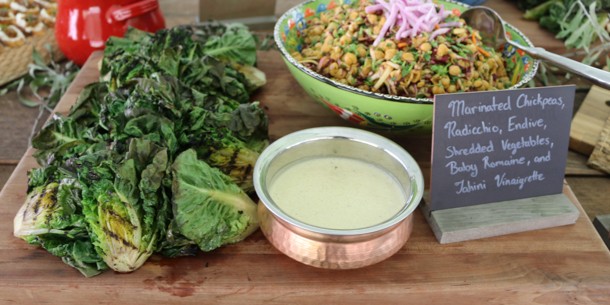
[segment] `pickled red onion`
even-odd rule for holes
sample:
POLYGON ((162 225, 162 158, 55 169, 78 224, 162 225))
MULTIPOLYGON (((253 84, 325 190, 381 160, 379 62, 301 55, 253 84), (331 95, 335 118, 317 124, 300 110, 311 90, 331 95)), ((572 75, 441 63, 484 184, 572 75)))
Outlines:
POLYGON ((430 0, 376 0, 374 4, 367 6, 364 10, 368 13, 374 13, 382 10, 387 19, 372 45, 377 46, 391 29, 396 26, 398 27, 395 37, 398 40, 407 37, 414 37, 423 32, 432 32, 429 39, 432 39, 437 36, 449 31, 441 28, 447 28, 460 26, 459 22, 440 23, 448 16, 452 13, 440 6, 437 12, 437 6, 430 0))

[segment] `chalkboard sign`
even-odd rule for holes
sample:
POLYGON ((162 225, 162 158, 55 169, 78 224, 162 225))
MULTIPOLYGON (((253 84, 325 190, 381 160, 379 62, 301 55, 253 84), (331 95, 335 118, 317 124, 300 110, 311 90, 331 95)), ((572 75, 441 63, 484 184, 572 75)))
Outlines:
POLYGON ((452 208, 561 193, 567 157, 570 125, 575 90, 574 86, 551 87, 436 95, 434 102, 434 111, 432 165, 429 209, 434 210, 452 208))

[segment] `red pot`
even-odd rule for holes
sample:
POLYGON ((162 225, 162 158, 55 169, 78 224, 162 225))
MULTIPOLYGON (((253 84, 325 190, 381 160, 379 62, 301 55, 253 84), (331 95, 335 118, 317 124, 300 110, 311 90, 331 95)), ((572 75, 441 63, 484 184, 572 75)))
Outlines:
POLYGON ((150 32, 154 32, 165 27, 165 22, 157 0, 58 0, 58 7, 55 26, 55 36, 60 49, 67 58, 82 66, 93 51, 103 49, 106 41, 110 36, 122 37, 130 26, 150 32))

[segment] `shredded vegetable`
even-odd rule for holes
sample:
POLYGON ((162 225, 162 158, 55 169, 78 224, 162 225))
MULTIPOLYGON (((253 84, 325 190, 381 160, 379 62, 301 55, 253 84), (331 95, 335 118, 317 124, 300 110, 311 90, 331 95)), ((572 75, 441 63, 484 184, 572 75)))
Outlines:
POLYGON ((291 53, 293 57, 306 67, 336 81, 362 90, 401 96, 428 98, 444 93, 494 90, 508 88, 512 85, 509 66, 500 53, 482 44, 479 33, 468 26, 456 11, 444 8, 428 0, 372 0, 368 1, 355 1, 350 4, 344 4, 334 9, 321 12, 308 18, 302 34, 302 48, 291 53))
POLYGON ((374 4, 370 5, 365 8, 366 13, 375 13, 382 11, 387 17, 386 21, 377 37, 373 43, 375 47, 381 42, 389 31, 394 27, 398 27, 394 39, 399 40, 408 37, 412 38, 424 32, 431 33, 428 39, 433 40, 436 36, 446 34, 451 28, 460 26, 460 22, 453 22, 441 23, 452 13, 445 10, 442 6, 438 7, 430 0, 375 0, 374 4))

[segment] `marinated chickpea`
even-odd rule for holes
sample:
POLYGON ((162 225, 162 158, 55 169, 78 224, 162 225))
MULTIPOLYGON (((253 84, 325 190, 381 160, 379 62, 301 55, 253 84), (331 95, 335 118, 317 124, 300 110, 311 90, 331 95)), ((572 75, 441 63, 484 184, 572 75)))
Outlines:
POLYGON ((491 87, 488 81, 486 80, 482 80, 482 88, 486 90, 487 90, 491 87))
POLYGON ((331 75, 335 75, 337 71, 339 68, 337 63, 335 62, 334 62, 330 64, 329 68, 329 72, 331 75))
POLYGON ((459 60, 458 62, 458 66, 462 68, 469 68, 471 66, 471 62, 466 60, 459 60))
POLYGON ((385 51, 384 58, 386 60, 391 60, 396 54, 397 50, 395 49, 388 49, 385 51))
POLYGON ((418 48, 423 43, 427 41, 428 40, 424 37, 415 37, 414 39, 413 37, 412 43, 413 47, 418 48))
POLYGON ((367 55, 367 50, 365 46, 361 44, 359 44, 356 50, 357 54, 360 58, 365 58, 367 55))
POLYGON ((377 24, 378 20, 378 16, 375 14, 367 14, 367 19, 369 22, 370 23, 374 25, 377 24))
POLYGON ((339 39, 339 43, 342 45, 347 45, 352 42, 352 35, 351 35, 348 32, 339 39))
POLYGON ((441 86, 436 85, 432 87, 432 93, 435 94, 441 94, 445 93, 445 91, 443 87, 441 86))
POLYGON ((309 32, 313 35, 317 35, 317 36, 321 35, 324 31, 324 30, 323 26, 319 25, 318 25, 311 28, 311 32, 309 32))
POLYGON ((341 79, 345 78, 347 74, 346 70, 345 70, 341 68, 339 68, 336 72, 335 78, 336 77, 340 79, 341 79))
POLYGON ((379 23, 373 27, 373 33, 374 35, 378 35, 380 32, 382 27, 382 23, 379 23))
POLYGON ((423 43, 419 46, 419 50, 421 50, 423 52, 429 52, 432 48, 431 44, 429 42, 425 42, 423 43))
POLYGON ((396 43, 391 40, 385 40, 380 44, 381 48, 385 50, 392 49, 396 49, 396 43))
POLYGON ((461 72, 462 72, 460 67, 456 65, 451 65, 448 70, 448 73, 453 76, 457 76, 461 74, 461 72))
POLYGON ((345 64, 349 66, 350 65, 355 65, 358 61, 356 55, 352 53, 347 53, 343 56, 343 60, 345 64))
POLYGON ((444 44, 439 44, 438 48, 437 49, 436 54, 437 58, 440 58, 448 54, 449 52, 449 48, 444 44))
POLYGON ((414 55, 410 52, 403 52, 401 58, 403 60, 410 63, 414 61, 415 60, 414 55))

